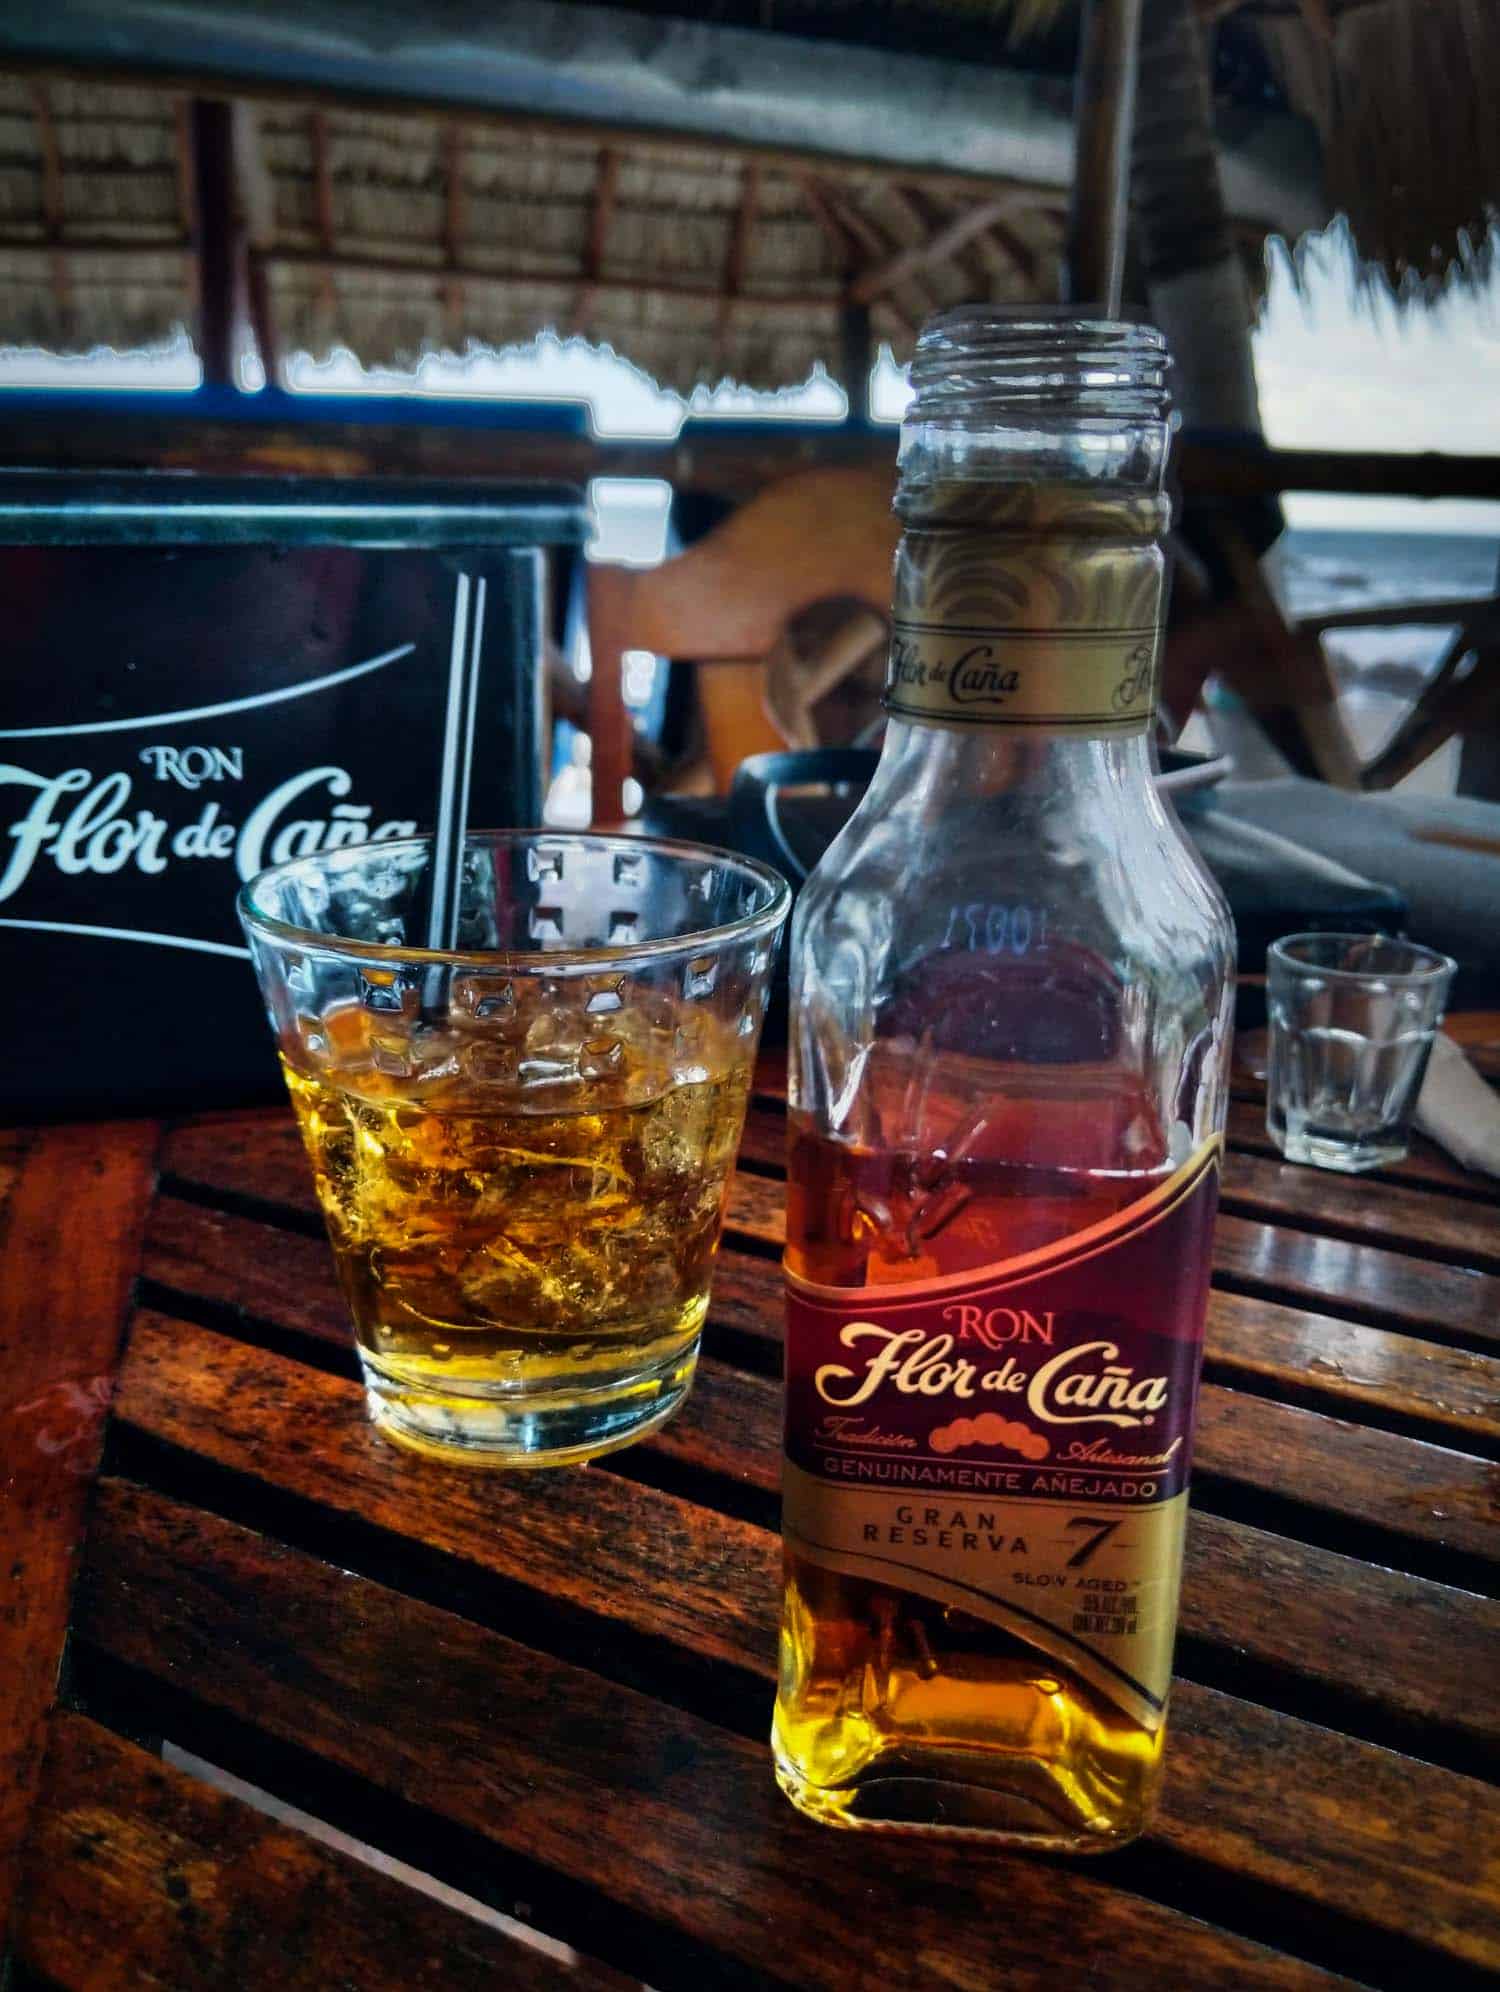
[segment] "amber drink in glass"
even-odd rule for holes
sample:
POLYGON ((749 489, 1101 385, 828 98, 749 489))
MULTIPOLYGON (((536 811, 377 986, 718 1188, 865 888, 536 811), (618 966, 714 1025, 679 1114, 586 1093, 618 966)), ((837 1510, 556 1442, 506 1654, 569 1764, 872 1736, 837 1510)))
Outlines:
POLYGON ((458 948, 444 955, 409 945, 432 849, 425 839, 366 846, 283 865, 246 887, 241 909, 355 1329, 372 1417, 393 1439, 421 1451, 483 1464, 522 1465, 580 1460, 638 1438, 678 1408, 693 1378, 727 1185, 741 1132, 771 960, 788 893, 774 873, 727 853, 638 839, 517 831, 467 839, 458 948))

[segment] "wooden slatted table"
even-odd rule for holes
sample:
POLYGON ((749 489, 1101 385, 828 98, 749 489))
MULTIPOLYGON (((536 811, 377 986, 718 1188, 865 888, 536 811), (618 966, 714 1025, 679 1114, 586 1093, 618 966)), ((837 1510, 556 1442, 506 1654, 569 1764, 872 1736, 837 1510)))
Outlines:
POLYGON ((1500 1185, 1462 1173, 1429 1147, 1381 1178, 1340 1179, 1277 1162, 1252 1097, 1236 1099, 1219 1229, 1166 1802, 1151 1837, 1108 1859, 1074 1864, 815 1829, 774 1791, 766 1746, 776 1609, 782 1113, 770 1064, 746 1131, 698 1386, 685 1414, 649 1442, 584 1469, 538 1475, 463 1474, 396 1452, 367 1426, 347 1326, 296 1135, 281 1110, 0 1135, 0 1383, 5 1474, 0 1588, 0 1883, 16 1987, 761 1987, 847 1988, 1478 1986, 1500 1969, 1500 1185))

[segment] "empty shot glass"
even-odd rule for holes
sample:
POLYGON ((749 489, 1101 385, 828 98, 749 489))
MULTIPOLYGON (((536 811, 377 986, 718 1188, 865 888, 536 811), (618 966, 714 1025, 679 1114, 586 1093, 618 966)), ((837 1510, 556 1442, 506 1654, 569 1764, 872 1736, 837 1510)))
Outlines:
POLYGON ((1392 1165, 1407 1154, 1412 1116, 1455 967, 1453 959, 1424 946, 1380 936, 1306 932, 1276 941, 1268 951, 1269 1042, 1267 1128, 1285 1159, 1347 1173, 1392 1165))
POLYGON ((638 838, 520 831, 468 835, 462 873, 458 946, 443 953, 413 943, 423 930, 432 840, 372 843, 293 861, 262 874, 242 891, 240 909, 353 1322, 371 1416, 393 1439, 423 1452, 483 1465, 547 1464, 582 1459, 640 1438, 680 1405, 693 1377, 729 1177, 740 1140, 772 958, 791 895, 775 872, 727 852, 638 838))

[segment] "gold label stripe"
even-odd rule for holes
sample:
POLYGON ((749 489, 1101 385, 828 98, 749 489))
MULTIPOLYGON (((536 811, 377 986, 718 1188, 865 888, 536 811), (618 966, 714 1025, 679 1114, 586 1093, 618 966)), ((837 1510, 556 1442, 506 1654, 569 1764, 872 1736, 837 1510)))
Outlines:
POLYGON ((984 624, 911 618, 898 612, 894 615, 886 692, 886 708, 905 717, 954 725, 1079 727, 1091 730, 1145 725, 1154 707, 1157 633, 1154 626, 984 624))
POLYGON ((1139 713, 1123 717, 1114 713, 1080 713, 1070 709, 1025 716, 994 716, 982 714, 938 713, 928 706, 907 703, 887 694, 883 701, 886 711, 894 716, 943 727, 994 727, 1043 729, 1076 728, 1091 731, 1140 732, 1147 723, 1146 717, 1139 713))
POLYGON ((892 621, 892 628, 900 634, 964 636, 1008 644, 1015 642, 1023 644, 1029 639, 1051 642, 1099 643, 1120 642, 1133 644, 1156 640, 1156 629, 1152 626, 1099 627, 1093 624, 1071 626, 1052 623, 1033 625, 1009 624, 967 624, 943 621, 924 621, 896 615, 892 621))

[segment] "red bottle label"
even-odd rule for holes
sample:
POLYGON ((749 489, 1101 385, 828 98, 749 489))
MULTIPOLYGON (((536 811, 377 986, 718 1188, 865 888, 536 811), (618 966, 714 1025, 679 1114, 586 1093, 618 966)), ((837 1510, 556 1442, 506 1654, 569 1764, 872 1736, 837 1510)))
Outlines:
POLYGON ((1161 1712, 1167 1690, 1222 1141, 1214 1138, 1151 1193, 1099 1224, 1045 1248, 959 1275, 901 1286, 829 1289, 788 1276, 785 1533, 803 1555, 832 1569, 914 1590, 1012 1627, 1062 1659, 1087 1658, 1087 1672, 1143 1720, 1161 1712))

